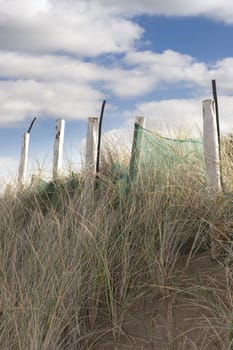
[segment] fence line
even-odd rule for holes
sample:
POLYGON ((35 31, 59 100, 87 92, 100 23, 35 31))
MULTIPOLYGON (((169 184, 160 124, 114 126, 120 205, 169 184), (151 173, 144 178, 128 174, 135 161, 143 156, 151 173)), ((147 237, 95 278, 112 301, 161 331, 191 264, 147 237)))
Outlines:
MULTIPOLYGON (((206 100, 202 102, 203 108, 203 124, 204 146, 204 155, 207 181, 207 185, 211 191, 218 192, 222 191, 220 161, 219 146, 219 142, 216 117, 215 102, 212 100, 206 100)), ((88 122, 86 142, 86 155, 85 160, 86 182, 86 189, 91 188, 90 179, 96 176, 97 149, 98 141, 98 136, 99 118, 88 118, 88 122)), ((142 133, 138 133, 139 127, 145 127, 146 117, 136 117, 134 131, 130 162, 129 165, 129 175, 131 180, 135 179, 139 173, 140 157, 141 155, 142 133)), ((56 129, 54 145, 53 160, 53 180, 56 180, 61 175, 64 140, 65 122, 62 118, 56 121, 56 129)), ((22 148, 18 176, 18 184, 24 184, 26 180, 29 147, 30 133, 28 132, 23 135, 22 148)))

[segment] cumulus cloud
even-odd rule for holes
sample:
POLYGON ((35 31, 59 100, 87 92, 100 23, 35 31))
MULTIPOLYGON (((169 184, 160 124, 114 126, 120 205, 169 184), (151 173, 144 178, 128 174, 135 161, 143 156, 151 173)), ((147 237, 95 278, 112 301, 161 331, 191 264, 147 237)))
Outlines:
MULTIPOLYGON (((203 122, 202 99, 170 99, 168 100, 154 101, 146 102, 138 104, 134 110, 125 112, 125 116, 128 118, 133 115, 141 115, 146 117, 146 126, 150 129, 155 129, 167 136, 175 130, 179 130, 187 132, 187 135, 196 136, 202 132, 203 122)), ((221 133, 225 134, 232 131, 233 127, 232 121, 233 107, 233 96, 219 96, 219 103, 220 125, 221 133)))
POLYGON ((0 0, 0 12, 2 16, 4 15, 7 17, 11 17, 9 16, 16 17, 20 16, 23 17, 27 17, 36 16, 37 14, 41 14, 45 13, 49 10, 50 6, 50 2, 47 0, 21 0, 20 2, 13 0, 8 0, 7 2, 4 0, 0 0))
POLYGON ((104 7, 112 7, 112 11, 115 11, 115 13, 123 13, 129 16, 133 16, 142 14, 170 16, 204 16, 218 20, 223 21, 226 23, 233 24, 233 9, 231 0, 206 0, 204 1, 200 0, 192 1, 192 2, 184 0, 156 0, 158 1, 150 0, 137 0, 131 1, 118 0, 117 2, 113 0, 91 0, 92 4, 97 3, 104 7))
POLYGON ((232 124, 233 116, 233 96, 219 96, 219 106, 220 124, 221 132, 224 133, 228 133, 233 131, 233 122, 232 124))
POLYGON ((126 112, 126 118, 130 115, 146 116, 146 127, 150 129, 154 129, 167 135, 173 130, 185 130, 190 131, 195 128, 194 134, 196 134, 198 130, 202 125, 202 108, 200 100, 192 99, 171 99, 169 100, 153 101, 141 103, 136 106, 135 110, 126 112))
POLYGON ((183 0, 157 0, 136 0, 132 1, 94 0, 24 0, 20 1, 16 0, 0 0, 0 48, 7 50, 16 50, 45 53, 54 53, 63 52, 80 56, 92 57, 108 53, 123 53, 131 50, 142 36, 144 30, 134 20, 133 16, 142 14, 153 15, 176 16, 205 16, 233 24, 233 9, 231 0, 208 0, 204 1, 198 0, 190 2, 183 0))
POLYGON ((232 84, 233 78, 233 57, 227 57, 227 58, 220 60, 213 65, 210 69, 210 73, 211 75, 216 77, 217 81, 219 82, 218 84, 221 91, 227 94, 233 93, 233 88, 232 84))
POLYGON ((4 0, 0 2, 0 47, 7 50, 35 51, 36 52, 65 52, 74 54, 80 56, 94 56, 106 53, 119 53, 127 51, 133 46, 134 42, 140 38, 143 31, 141 27, 131 21, 120 16, 111 16, 105 11, 101 12, 98 6, 91 6, 85 1, 44 0, 40 5, 40 0, 34 1, 25 0, 19 3, 17 0, 10 0, 7 6, 4 0))
POLYGON ((201 62, 197 62, 195 59, 188 55, 181 54, 172 50, 167 50, 162 53, 157 53, 149 51, 144 51, 132 52, 128 53, 125 57, 125 61, 130 64, 137 65, 141 66, 145 73, 149 75, 154 77, 155 81, 175 82, 180 81, 191 81, 200 85, 207 82, 208 74, 208 70, 205 64, 201 62))
POLYGON ((106 67, 102 65, 82 61, 68 56, 44 55, 38 56, 34 54, 22 53, 7 51, 0 51, 0 70, 3 78, 14 80, 30 80, 48 82, 65 82, 71 84, 70 89, 74 88, 73 84, 81 85, 82 84, 102 83, 102 88, 105 88, 117 95, 126 97, 137 96, 151 90, 157 78, 148 74, 144 68, 139 65, 136 67, 124 67, 120 59, 117 65, 106 67))
POLYGON ((98 111, 99 105, 104 96, 104 90, 123 98, 139 96, 151 91, 161 83, 169 83, 177 81, 187 81, 199 83, 208 75, 204 64, 193 62, 191 57, 170 51, 159 54, 148 52, 133 52, 127 55, 123 60, 119 60, 117 65, 106 67, 102 65, 83 61, 68 56, 46 55, 40 55, 0 50, 0 69, 3 80, 0 80, 0 106, 1 118, 0 125, 22 120, 29 115, 36 114, 42 114, 54 117, 60 115, 69 119, 81 119, 94 114, 98 111), (96 87, 97 83, 102 88, 96 87))
POLYGON ((197 62, 190 56, 179 53, 171 50, 167 50, 162 53, 154 53, 150 51, 133 51, 129 53, 112 65, 105 66, 102 64, 97 64, 83 61, 69 56, 59 55, 40 55, 0 50, 0 70, 3 78, 12 79, 25 79, 49 81, 93 82, 105 82, 108 88, 111 88, 113 92, 120 96, 123 95, 132 96, 139 95, 148 91, 157 84, 161 82, 191 81, 200 85, 204 83, 209 79, 208 70, 205 64, 201 62, 197 62))
POLYGON ((115 63, 106 65, 88 62, 68 56, 46 54, 39 56, 35 54, 0 50, 0 68, 2 79, 0 83, 0 101, 1 125, 7 125, 23 119, 32 114, 41 114, 53 117, 61 116, 68 119, 82 119, 93 115, 99 111, 100 102, 106 95, 115 96, 126 99, 145 95, 153 92, 155 88, 168 88, 172 85, 181 83, 188 86, 192 86, 194 92, 209 90, 210 80, 216 78, 219 82, 219 88, 222 94, 233 94, 232 84, 233 74, 232 66, 233 58, 226 58, 209 67, 202 62, 198 62, 190 56, 170 50, 159 53, 148 51, 133 51, 128 53, 115 63))
POLYGON ((99 107, 99 102, 101 98, 101 93, 83 84, 78 86, 77 84, 73 85, 60 82, 51 83, 38 82, 30 80, 25 81, 21 80, 16 81, 0 81, 0 112, 1 114, 0 125, 8 126, 12 123, 20 121, 29 116, 34 116, 39 114, 46 115, 57 118, 58 117, 66 117, 70 119, 85 119, 89 116, 98 111, 99 107))
POLYGON ((18 0, 0 0, 0 70, 1 74, 0 87, 0 103, 1 125, 8 125, 16 121, 20 121, 32 114, 41 114, 53 117, 61 116, 70 119, 81 119, 94 114, 98 111, 101 100, 107 96, 112 97, 129 98, 142 97, 158 88, 168 88, 173 84, 183 84, 188 87, 192 86, 196 96, 209 87, 211 79, 217 78, 222 94, 229 94, 233 92, 232 84, 233 72, 232 68, 233 58, 228 58, 220 61, 209 67, 205 63, 197 61, 193 57, 170 50, 159 53, 148 51, 137 51, 134 42, 142 37, 143 29, 134 22, 133 15, 138 14, 187 15, 211 15, 221 8, 222 14, 226 12, 230 13, 229 1, 209 0, 202 2, 198 0, 190 4, 183 0, 168 1, 136 0, 134 2, 106 0, 22 0, 19 4, 18 0), (93 58, 88 61, 81 55, 91 57, 96 56, 110 52, 117 59, 109 59, 108 64, 98 63, 93 58), (122 52, 121 56, 114 55, 122 52))

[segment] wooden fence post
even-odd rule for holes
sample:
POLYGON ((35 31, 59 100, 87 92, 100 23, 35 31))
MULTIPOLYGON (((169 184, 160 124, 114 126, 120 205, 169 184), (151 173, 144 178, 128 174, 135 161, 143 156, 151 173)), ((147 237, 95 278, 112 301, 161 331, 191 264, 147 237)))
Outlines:
POLYGON ((18 179, 18 184, 20 185, 24 185, 26 180, 26 176, 28 160, 29 144, 30 137, 30 133, 28 132, 23 134, 23 139, 21 151, 21 155, 19 168, 18 179))
POLYGON ((131 181, 135 179, 138 175, 140 170, 139 168, 140 164, 141 148, 142 143, 143 139, 141 133, 139 133, 139 129, 140 127, 144 128, 145 126, 146 118, 144 117, 136 117, 134 128, 133 142, 132 146, 131 157, 129 167, 129 177, 131 181))
POLYGON ((88 118, 88 125, 86 141, 86 160, 85 167, 88 174, 89 175, 91 174, 92 176, 95 175, 96 171, 97 151, 98 139, 98 134, 99 118, 88 118))
POLYGON ((220 158, 219 149, 219 138, 218 133, 216 116, 215 105, 214 101, 210 99, 203 101, 203 125, 204 147, 204 152, 206 172, 207 180, 209 188, 214 192, 218 192, 222 191, 221 178, 220 158))
POLYGON ((96 171, 97 153, 98 138, 99 130, 99 118, 88 118, 88 124, 86 140, 86 147, 85 170, 85 184, 84 193, 83 212, 84 218, 87 213, 91 203, 94 197, 94 191, 96 171))
POLYGON ((35 122, 37 118, 38 117, 34 117, 29 127, 27 132, 23 134, 23 140, 22 144, 20 162, 19 166, 18 179, 18 184, 20 185, 24 185, 26 180, 27 167, 28 161, 29 144, 30 138, 30 133, 35 122))
MULTIPOLYGON (((221 177, 220 156, 219 137, 217 121, 216 114, 215 104, 214 100, 208 100, 203 101, 203 125, 204 147, 204 153, 207 183, 210 193, 214 200, 214 195, 222 191, 221 177)), ((209 228, 209 232, 211 243, 211 256, 213 260, 217 259, 222 249, 221 244, 218 240, 218 230, 214 224, 210 223, 209 228)))
POLYGON ((56 132, 54 144, 53 164, 53 180, 56 180, 61 174, 62 162, 63 152, 64 138, 65 124, 65 120, 61 119, 58 119, 56 122, 56 132))

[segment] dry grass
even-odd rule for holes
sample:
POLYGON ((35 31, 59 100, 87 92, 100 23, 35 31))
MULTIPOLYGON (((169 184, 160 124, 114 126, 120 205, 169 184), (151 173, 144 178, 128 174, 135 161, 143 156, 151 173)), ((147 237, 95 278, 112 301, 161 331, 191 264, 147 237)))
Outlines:
MULTIPOLYGON (((219 194, 214 198, 210 196, 203 182, 203 178, 196 169, 182 169, 174 178, 164 177, 163 183, 156 181, 156 172, 145 172, 139 176, 137 183, 130 184, 127 188, 118 183, 123 171, 119 168, 111 172, 105 163, 105 176, 101 177, 95 195, 87 205, 85 198, 84 175, 67 181, 51 185, 45 189, 30 188, 13 195, 7 194, 0 201, 0 350, 39 350, 150 349, 203 349, 233 350, 233 285, 231 232, 233 212, 232 196, 219 194), (212 262, 209 256, 209 242, 208 229, 210 223, 219 231, 218 239, 224 248, 220 262, 212 262)), ((230 189, 232 184, 226 168, 224 174, 226 184, 230 189)), ((225 160, 224 166, 230 166, 229 160, 225 160)))

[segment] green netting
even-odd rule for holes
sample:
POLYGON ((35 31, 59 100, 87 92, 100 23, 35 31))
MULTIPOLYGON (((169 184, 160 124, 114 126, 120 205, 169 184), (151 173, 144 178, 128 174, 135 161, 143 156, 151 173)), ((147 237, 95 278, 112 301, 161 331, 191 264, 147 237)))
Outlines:
POLYGON ((134 149, 130 163, 130 175, 132 179, 139 174, 137 173, 143 173, 152 171, 157 174, 161 174, 161 176, 172 174, 174 176, 179 173, 179 175, 186 170, 191 171, 199 171, 200 174, 204 175, 204 159, 203 144, 202 140, 187 139, 183 140, 163 137, 146 129, 136 125, 133 150, 134 149))

